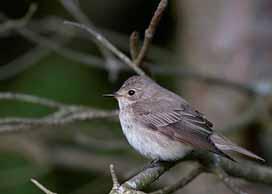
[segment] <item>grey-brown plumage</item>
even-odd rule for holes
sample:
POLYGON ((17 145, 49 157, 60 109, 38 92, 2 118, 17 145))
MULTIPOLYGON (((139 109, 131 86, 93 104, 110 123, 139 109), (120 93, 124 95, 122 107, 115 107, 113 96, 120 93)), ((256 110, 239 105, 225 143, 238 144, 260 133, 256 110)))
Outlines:
POLYGON ((131 76, 114 95, 118 100, 120 111, 120 120, 123 131, 129 143, 139 152, 149 158, 161 160, 176 160, 181 158, 190 151, 196 149, 201 149, 213 152, 231 159, 224 151, 232 151, 240 153, 256 159, 263 160, 262 158, 236 145, 226 138, 215 133, 212 129, 213 125, 204 115, 193 108, 182 98, 170 91, 160 86, 155 82, 147 77, 139 76, 131 76))

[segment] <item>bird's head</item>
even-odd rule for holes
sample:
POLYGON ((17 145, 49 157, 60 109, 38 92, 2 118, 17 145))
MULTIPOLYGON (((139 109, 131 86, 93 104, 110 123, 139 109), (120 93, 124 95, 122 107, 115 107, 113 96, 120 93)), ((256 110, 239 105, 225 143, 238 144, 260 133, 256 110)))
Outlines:
POLYGON ((155 82, 148 78, 144 76, 133 76, 131 77, 125 81, 119 90, 113 94, 105 95, 103 96, 108 96, 116 98, 118 101, 120 108, 144 99, 150 98, 154 96, 156 92, 156 90, 154 89, 157 85, 155 82))

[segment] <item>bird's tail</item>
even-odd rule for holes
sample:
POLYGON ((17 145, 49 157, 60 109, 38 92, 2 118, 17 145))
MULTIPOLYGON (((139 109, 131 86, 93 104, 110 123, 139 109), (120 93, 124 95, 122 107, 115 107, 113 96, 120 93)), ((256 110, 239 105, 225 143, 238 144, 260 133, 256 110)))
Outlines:
POLYGON ((232 151, 237 152, 239 153, 255 159, 260 160, 264 162, 265 161, 264 159, 249 151, 237 145, 225 137, 217 134, 212 134, 210 137, 210 139, 218 149, 222 151, 222 152, 227 151, 232 151))

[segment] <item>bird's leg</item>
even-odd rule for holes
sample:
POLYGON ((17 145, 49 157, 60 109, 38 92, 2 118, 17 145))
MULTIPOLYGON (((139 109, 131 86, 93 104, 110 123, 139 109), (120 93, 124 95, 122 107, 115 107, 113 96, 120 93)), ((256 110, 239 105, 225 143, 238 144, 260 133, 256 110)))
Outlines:
POLYGON ((129 176, 130 177, 125 180, 128 180, 135 176, 141 172, 146 170, 150 168, 153 168, 159 166, 159 165, 162 161, 159 160, 159 159, 155 159, 150 162, 145 166, 138 171, 133 173, 133 174, 129 176))
POLYGON ((148 168, 152 168, 157 167, 160 163, 161 161, 159 159, 155 159, 151 161, 144 169, 144 170, 148 168))

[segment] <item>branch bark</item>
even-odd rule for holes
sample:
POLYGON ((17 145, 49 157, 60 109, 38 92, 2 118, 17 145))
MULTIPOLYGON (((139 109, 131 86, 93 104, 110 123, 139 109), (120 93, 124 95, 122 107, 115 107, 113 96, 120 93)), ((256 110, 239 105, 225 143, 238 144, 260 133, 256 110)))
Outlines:
POLYGON ((157 191, 150 193, 153 194, 167 194, 172 193, 182 188, 188 184, 192 181, 202 173, 204 169, 198 164, 196 164, 190 172, 174 184, 166 187, 157 191))
POLYGON ((38 188, 46 194, 58 194, 51 191, 44 186, 36 180, 35 179, 31 179, 31 182, 38 188))
POLYGON ((152 18, 148 27, 145 32, 145 35, 143 44, 139 52, 137 57, 134 62, 137 66, 141 66, 141 65, 143 62, 144 58, 146 55, 153 38, 158 25, 165 10, 167 6, 168 2, 168 0, 161 0, 152 18))
POLYGON ((72 122, 81 121, 91 120, 99 118, 112 118, 117 117, 118 111, 110 111, 95 109, 88 107, 73 105, 67 105, 60 102, 55 101, 44 98, 39 97, 25 94, 13 93, 7 92, 9 93, 0 93, 0 100, 15 100, 25 102, 32 103, 44 106, 51 108, 57 109, 57 111, 42 118, 6 118, 0 119, 0 133, 4 133, 11 132, 33 129, 37 127, 45 127, 58 126, 65 125, 72 122))
POLYGON ((134 62, 133 63, 129 57, 128 57, 121 51, 116 47, 108 40, 98 32, 94 29, 83 24, 78 23, 69 21, 65 21, 64 24, 68 24, 77 27, 86 31, 89 33, 106 48, 113 53, 121 60, 130 67, 138 74, 141 75, 146 76, 145 72, 138 67, 134 62))
MULTIPOLYGON (((161 162, 154 167, 147 168, 121 185, 120 187, 125 188, 129 190, 137 191, 142 189, 156 180, 163 174, 175 165, 183 161, 190 161, 199 162, 201 166, 196 166, 192 172, 187 176, 179 181, 175 184, 171 186, 165 188, 154 193, 159 194, 171 193, 182 187, 188 183, 196 178, 200 173, 204 171, 212 173, 218 175, 218 169, 222 169, 220 172, 220 178, 222 178, 222 173, 224 172, 223 182, 226 181, 225 177, 230 176, 240 178, 258 183, 272 184, 272 169, 255 163, 243 162, 236 163, 227 159, 222 159, 218 156, 213 154, 199 151, 195 151, 190 154, 182 160, 178 162, 173 163, 161 162)), ((229 181, 225 182, 227 185, 237 192, 239 191, 242 192, 229 181)), ((124 192, 116 192, 119 194, 124 192)))

